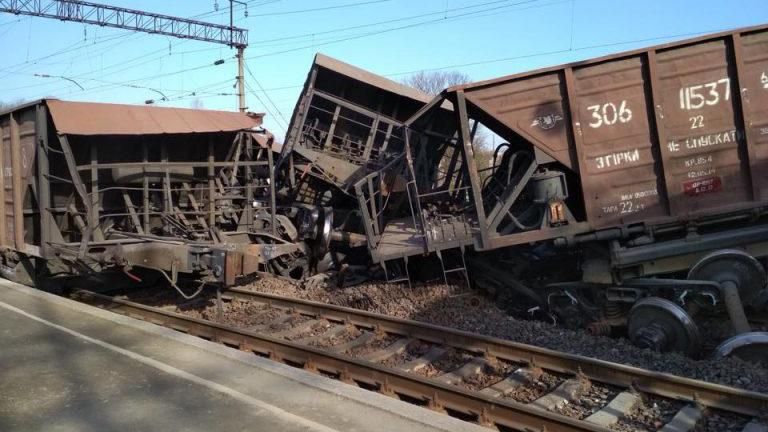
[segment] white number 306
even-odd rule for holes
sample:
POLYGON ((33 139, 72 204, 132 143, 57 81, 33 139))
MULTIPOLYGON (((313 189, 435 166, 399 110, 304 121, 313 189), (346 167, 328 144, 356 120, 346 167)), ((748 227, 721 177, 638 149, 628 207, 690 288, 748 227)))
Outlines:
POLYGON ((632 118, 632 111, 627 106, 626 100, 622 100, 617 108, 615 104, 611 102, 600 105, 593 105, 586 108, 591 111, 593 120, 588 124, 593 128, 598 128, 604 125, 613 125, 618 122, 623 123, 629 122, 632 118))

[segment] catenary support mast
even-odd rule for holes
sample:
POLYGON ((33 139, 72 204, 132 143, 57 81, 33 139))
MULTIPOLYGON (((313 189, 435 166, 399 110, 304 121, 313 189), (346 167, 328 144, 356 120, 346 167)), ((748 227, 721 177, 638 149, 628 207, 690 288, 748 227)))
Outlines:
POLYGON ((246 111, 243 70, 244 51, 248 43, 247 29, 234 27, 232 11, 233 3, 246 4, 235 0, 230 0, 230 25, 228 26, 183 18, 76 0, 0 0, 0 11, 20 15, 25 15, 62 20, 142 32, 227 45, 237 50, 238 70, 237 80, 238 92, 238 107, 241 112, 246 111))

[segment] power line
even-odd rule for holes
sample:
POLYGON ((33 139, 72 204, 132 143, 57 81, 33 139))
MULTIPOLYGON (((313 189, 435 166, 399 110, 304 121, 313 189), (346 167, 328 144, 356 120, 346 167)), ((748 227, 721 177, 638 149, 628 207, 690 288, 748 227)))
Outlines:
POLYGON ((247 30, 231 26, 227 26, 183 18, 102 4, 98 4, 77 0, 38 0, 33 2, 4 2, 0 7, 0 12, 4 12, 63 20, 98 25, 142 32, 223 44, 233 46, 247 46, 247 30))
MULTIPOLYGON (((19 69, 17 69, 13 72, 20 72, 23 70, 27 69, 33 64, 45 59, 64 54, 68 52, 76 51, 81 49, 90 47, 91 46, 84 41, 79 41, 72 45, 65 48, 35 59, 29 60, 16 65, 8 66, 0 70, 5 70, 19 66, 30 65, 19 69)), ((153 59, 146 60, 146 56, 158 52, 165 51, 165 48, 151 52, 148 54, 144 54, 136 58, 110 65, 101 69, 101 72, 125 64, 144 59, 145 61, 127 68, 123 68, 122 71, 161 59, 163 56, 153 59)), ((115 46, 127 41, 129 37, 137 35, 142 36, 146 36, 146 35, 135 32, 133 33, 123 33, 116 36, 112 35, 101 41, 92 43, 94 44, 107 42, 116 39, 124 38, 126 39, 111 46, 115 46)), ((216 13, 216 11, 199 14, 191 18, 196 18, 214 14, 216 13)), ((280 1, 281 0, 267 0, 257 4, 259 6, 280 1)), ((100 71, 93 71, 92 72, 88 72, 78 75, 79 79, 100 71)), ((252 4, 255 0, 251 0, 245 3, 248 4, 252 4)), ((191 50, 187 52, 193 52, 206 51, 204 50, 199 50, 193 51, 191 50)), ((28 7, 34 8, 38 6, 33 5, 28 7)), ((171 17, 158 16, 162 18, 169 18, 171 17)), ((195 23, 188 18, 186 20, 195 23)), ((105 7, 112 8, 110 5, 105 7)), ((124 11, 131 12, 129 9, 124 11)), ((16 22, 21 20, 17 20, 10 23, 16 22)), ((34 86, 25 86, 29 88, 34 86)), ((183 41, 178 44, 182 43, 187 41, 183 41)), ((178 20, 185 20, 182 18, 178 20)), ((172 44, 168 47, 172 46, 175 44, 172 44)), ((184 54, 185 52, 180 53, 184 54)))
MULTIPOLYGON (((272 46, 280 46, 291 45, 304 42, 300 40, 292 42, 288 40, 292 38, 306 37, 312 41, 312 47, 318 46, 320 42, 329 41, 336 41, 338 37, 316 38, 320 35, 367 27, 386 23, 406 21, 414 18, 412 17, 405 17, 376 23, 372 23, 316 33, 311 33, 300 35, 294 37, 271 39, 273 41, 285 39, 283 43, 259 43, 253 44, 261 47, 272 46)), ((556 0, 548 3, 534 4, 529 6, 512 8, 514 5, 504 6, 511 8, 506 11, 485 13, 490 10, 493 11, 497 8, 493 8, 482 11, 477 11, 471 15, 454 17, 448 17, 453 22, 469 19, 474 19, 506 13, 516 12, 531 9, 537 9, 564 3, 572 1, 570 0, 556 0)), ((444 16, 444 12, 433 12, 433 13, 418 15, 420 16, 439 15, 444 16)), ((501 0, 505 2, 511 0, 501 0)))
POLYGON ((280 119, 276 116, 274 114, 269 107, 261 98, 258 94, 250 85, 251 84, 246 83, 246 87, 251 94, 255 97, 264 108, 267 113, 272 117, 275 118, 276 122, 277 122, 279 127, 284 127, 287 131, 287 125, 284 126, 280 125, 280 119))
MULTIPOLYGON (((83 90, 74 92, 81 95, 91 94, 120 87, 131 87, 134 83, 162 77, 173 76, 183 73, 193 71, 200 70, 205 68, 214 67, 225 63, 225 60, 217 60, 216 62, 192 67, 166 73, 119 82, 104 84, 83 90)), ((145 87, 148 89, 156 89, 159 87, 145 87)), ((228 78, 227 82, 232 82, 228 78)))
MULTIPOLYGON (((2 67, 0 70, 6 70, 13 67, 29 63, 33 63, 45 59, 89 47, 84 43, 88 41, 79 41, 69 47, 43 56, 38 58, 13 65, 2 67)), ((134 31, 132 32, 123 32, 106 36, 102 36, 105 40, 94 42, 93 45, 123 38, 128 39, 134 36, 143 37, 149 36, 147 34, 134 31)), ((215 13, 215 11, 211 11, 188 18, 201 18, 215 13)), ((8 22, 12 23, 21 21, 20 18, 19 20, 8 22)), ((187 40, 177 43, 180 44, 188 41, 187 40)), ((143 54, 140 58, 149 54, 143 54)), ((280 0, 272 0, 276 2, 280 0)), ((250 3, 254 0, 252 0, 247 3, 250 3)), ((128 40, 120 42, 126 42, 128 40)), ((159 50, 163 51, 164 49, 159 50)))
POLYGON ((303 50, 304 49, 344 42, 351 40, 360 39, 366 37, 379 35, 396 31, 444 22, 458 18, 471 15, 510 7, 523 4, 533 3, 540 0, 525 0, 510 5, 498 6, 478 11, 464 13, 446 18, 440 18, 428 20, 377 31, 349 36, 327 42, 317 43, 289 49, 267 53, 249 57, 248 59, 256 59, 303 50))
POLYGON ((346 27, 319 32, 306 33, 297 35, 268 39, 262 39, 258 42, 251 44, 252 46, 257 45, 262 45, 266 43, 271 42, 310 37, 314 38, 320 35, 342 32, 350 30, 355 30, 387 24, 413 20, 415 19, 438 15, 444 15, 445 13, 471 9, 494 4, 507 3, 513 0, 496 0, 470 6, 466 6, 445 10, 403 17, 382 21, 346 27))
MULTIPOLYGON (((539 57, 570 52, 575 52, 598 48, 630 44, 634 43, 695 36, 729 30, 728 28, 722 28, 705 31, 686 33, 681 33, 656 37, 597 44, 570 49, 570 48, 559 49, 507 57, 482 60, 464 63, 447 65, 437 67, 427 68, 384 74, 381 76, 388 77, 393 77, 413 74, 420 72, 428 72, 489 64, 529 58, 539 57)), ((304 84, 299 84, 269 88, 265 88, 264 91, 275 91, 302 88, 304 84)))
POLYGON ((435 71, 495 63, 544 56, 569 52, 575 52, 598 48, 630 44, 635 43, 694 36, 724 31, 729 29, 723 28, 698 32, 682 33, 648 38, 628 40, 616 42, 597 44, 575 48, 568 48, 528 54, 465 63, 418 70, 414 70, 406 72, 401 72, 384 75, 388 77, 406 75, 423 71, 435 71))
POLYGON ((391 0, 370 0, 368 1, 359 2, 340 5, 323 7, 306 9, 286 11, 275 12, 262 14, 253 14, 249 16, 257 17, 276 16, 298 14, 331 10, 341 9, 361 6, 373 4, 383 3, 393 1, 391 0))
POLYGON ((278 106, 274 102, 269 95, 264 89, 260 83, 251 70, 247 63, 245 65, 246 70, 250 76, 260 89, 267 99, 272 105, 279 116, 285 124, 286 128, 289 122, 280 110, 278 106))

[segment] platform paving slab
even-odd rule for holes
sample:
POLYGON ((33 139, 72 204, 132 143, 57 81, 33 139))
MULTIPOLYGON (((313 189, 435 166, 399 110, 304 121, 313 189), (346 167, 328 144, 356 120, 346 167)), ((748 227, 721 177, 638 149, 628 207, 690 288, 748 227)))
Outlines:
POLYGON ((89 306, 0 279, 0 431, 43 431, 64 432, 113 431, 324 431, 458 431, 479 432, 487 429, 385 396, 168 329, 89 306))

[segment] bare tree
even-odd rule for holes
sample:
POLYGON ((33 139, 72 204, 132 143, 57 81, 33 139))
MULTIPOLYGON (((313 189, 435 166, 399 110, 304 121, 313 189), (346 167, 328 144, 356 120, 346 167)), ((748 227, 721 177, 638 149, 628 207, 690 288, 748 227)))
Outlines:
MULTIPOLYGON (((457 71, 434 71, 430 72, 422 71, 409 76, 402 80, 403 84, 417 89, 425 93, 432 95, 437 95, 445 89, 449 87, 466 83, 471 82, 470 76, 464 73, 457 71)), ((481 177, 484 178, 487 174, 486 169, 493 165, 493 156, 494 150, 490 142, 489 131, 480 124, 473 138, 474 157, 478 170, 482 170, 481 177)))
POLYGON ((0 101, 0 112, 3 112, 11 109, 17 106, 24 104, 26 101, 23 99, 15 99, 17 100, 9 101, 0 101))
POLYGON ((204 103, 202 99, 198 97, 195 97, 190 103, 190 108, 195 109, 203 109, 205 108, 204 103))
POLYGON ((446 88, 456 85, 462 84, 472 81, 468 74, 457 71, 433 71, 431 72, 421 71, 405 78, 402 82, 406 85, 417 89, 430 95, 436 95, 446 88))

